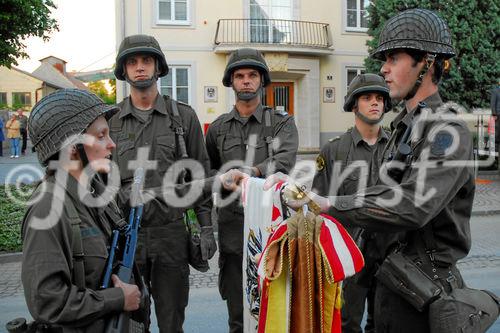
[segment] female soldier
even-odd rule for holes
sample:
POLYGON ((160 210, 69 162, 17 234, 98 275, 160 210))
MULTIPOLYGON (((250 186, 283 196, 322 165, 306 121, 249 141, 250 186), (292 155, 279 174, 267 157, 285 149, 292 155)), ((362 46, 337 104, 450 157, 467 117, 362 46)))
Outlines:
POLYGON ((36 322, 59 328, 58 332, 103 332, 106 317, 113 313, 138 310, 141 294, 137 286, 120 281, 116 275, 112 277, 114 288, 98 290, 108 255, 108 247, 111 233, 122 216, 113 201, 102 207, 90 207, 85 204, 101 192, 104 187, 97 177, 89 177, 85 171, 89 169, 94 173, 108 173, 110 169, 109 157, 115 145, 110 137, 106 119, 117 109, 107 105, 95 95, 87 91, 72 89, 64 89, 47 96, 35 105, 29 118, 29 134, 42 165, 48 167, 45 178, 32 196, 33 202, 29 207, 23 222, 23 250, 22 279, 27 305, 36 322), (53 165, 52 161, 58 161, 57 167, 53 165))

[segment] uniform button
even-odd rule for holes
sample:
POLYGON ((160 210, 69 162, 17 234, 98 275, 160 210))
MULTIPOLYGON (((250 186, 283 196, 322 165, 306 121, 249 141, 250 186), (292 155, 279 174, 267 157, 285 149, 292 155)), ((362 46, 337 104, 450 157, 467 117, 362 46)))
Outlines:
POLYGON ((348 204, 346 202, 342 202, 341 205, 342 208, 347 208, 348 204))
POLYGON ((436 269, 434 268, 431 270, 434 272, 436 272, 436 269))
POLYGON ((437 279, 439 277, 436 275, 434 275, 434 279, 437 279))

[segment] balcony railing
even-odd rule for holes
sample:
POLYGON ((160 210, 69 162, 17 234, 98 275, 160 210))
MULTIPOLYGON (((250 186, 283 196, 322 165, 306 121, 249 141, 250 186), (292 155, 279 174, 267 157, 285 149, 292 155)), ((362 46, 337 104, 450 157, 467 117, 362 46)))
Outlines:
POLYGON ((329 32, 329 24, 324 23, 300 21, 275 19, 219 19, 214 42, 216 45, 227 44, 272 44, 276 45, 314 47, 321 48, 327 48, 332 45, 329 32))

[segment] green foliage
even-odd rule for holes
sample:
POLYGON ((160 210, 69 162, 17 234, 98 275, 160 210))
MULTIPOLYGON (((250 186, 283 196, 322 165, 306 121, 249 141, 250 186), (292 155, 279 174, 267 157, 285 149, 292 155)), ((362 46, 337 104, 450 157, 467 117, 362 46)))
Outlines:
POLYGON ((52 0, 0 0, 0 66, 10 67, 18 64, 15 58, 28 58, 28 54, 24 51, 26 46, 22 41, 31 36, 41 37, 45 41, 49 39, 49 34, 59 29, 56 20, 50 17, 51 8, 55 9, 56 7, 52 0))
POLYGON ((111 92, 106 88, 105 83, 101 80, 102 81, 97 81, 91 82, 88 84, 88 88, 94 93, 104 100, 105 103, 111 105, 116 104, 116 81, 115 79, 111 79, 107 81, 111 87, 111 92))
MULTIPOLYGON (((374 38, 367 42, 370 52, 375 49, 378 44, 378 37, 386 21, 400 11, 413 8, 424 8, 433 10, 446 21, 451 31, 453 43, 457 56, 451 60, 452 67, 450 72, 441 83, 441 95, 445 101, 452 100, 470 109, 478 107, 489 108, 490 90, 500 79, 500 39, 498 35, 500 28, 500 4, 496 1, 478 0, 374 0, 368 8, 370 19, 368 34, 374 38)), ((382 63, 378 61, 368 58, 364 61, 368 72, 378 72, 382 63)))
POLYGON ((23 185, 17 190, 13 185, 8 185, 0 187, 0 207, 2 208, 0 212, 0 252, 18 252, 22 250, 21 231, 21 223, 24 215, 27 208, 25 203, 34 189, 34 185, 23 185), (14 198, 10 194, 14 194, 14 198))

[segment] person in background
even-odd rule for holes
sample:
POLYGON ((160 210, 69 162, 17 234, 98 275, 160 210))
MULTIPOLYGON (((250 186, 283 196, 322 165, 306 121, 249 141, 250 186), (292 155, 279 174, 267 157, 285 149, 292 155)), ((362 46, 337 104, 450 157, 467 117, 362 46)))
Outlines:
MULTIPOLYGON (((246 161, 241 169, 253 177, 264 177, 273 172, 273 166, 276 171, 289 172, 295 163, 298 146, 298 135, 294 118, 284 111, 274 110, 263 105, 261 90, 271 82, 268 67, 261 53, 257 49, 243 48, 233 52, 228 60, 222 81, 224 86, 233 88, 237 100, 232 110, 218 117, 207 129, 206 144, 212 170, 218 170, 225 164, 232 161, 246 161), (254 154, 254 160, 248 160, 252 153, 254 154)), ((243 292, 242 271, 243 249, 243 210, 238 199, 226 206, 217 208, 218 218, 220 255, 219 260, 219 291, 222 297, 227 303, 229 329, 231 333, 243 332, 243 292)), ((230 191, 221 192, 223 198, 229 197, 230 191)))
POLYGON ((4 124, 2 119, 0 116, 0 157, 4 156, 3 155, 3 142, 5 139, 4 133, 3 132, 4 124))
MULTIPOLYGON (((495 122, 495 150, 499 155, 500 153, 500 98, 500 80, 497 85, 491 90, 491 108, 492 116, 495 122)), ((497 160, 500 161, 500 156, 497 156, 497 160)), ((499 169, 500 171, 500 164, 499 169)))
POLYGON ((21 150, 21 155, 25 155, 26 150, 27 146, 27 127, 28 117, 24 116, 22 108, 17 110, 18 119, 20 123, 20 133, 22 141, 21 150))
MULTIPOLYGON (((374 74, 360 74, 351 81, 344 103, 344 111, 354 113, 354 127, 341 136, 331 139, 322 148, 316 160, 317 171, 312 184, 313 191, 322 196, 355 194, 360 189, 360 180, 367 177, 367 186, 375 184, 379 173, 378 164, 388 140, 388 136, 380 124, 386 112, 391 109, 391 101, 389 95, 389 88, 381 76, 374 74), (335 166, 341 170, 349 172, 348 176, 338 185, 338 179, 333 173, 335 166), (350 169, 357 162, 364 162, 365 169, 356 166, 350 169)), ((383 237, 359 228, 348 228, 349 232, 362 251, 365 259, 365 266, 362 271, 355 276, 345 280, 343 284, 342 331, 346 333, 355 333, 362 332, 361 324, 365 308, 365 300, 367 304, 367 319, 364 331, 367 333, 375 330, 373 317, 374 309, 375 285, 374 276, 377 266, 383 259, 383 237)))
POLYGON ((11 154, 10 158, 19 158, 20 153, 20 149, 19 144, 21 134, 20 133, 20 123, 18 119, 16 114, 12 114, 11 118, 8 120, 5 126, 7 130, 7 137, 10 141, 10 150, 11 154))

